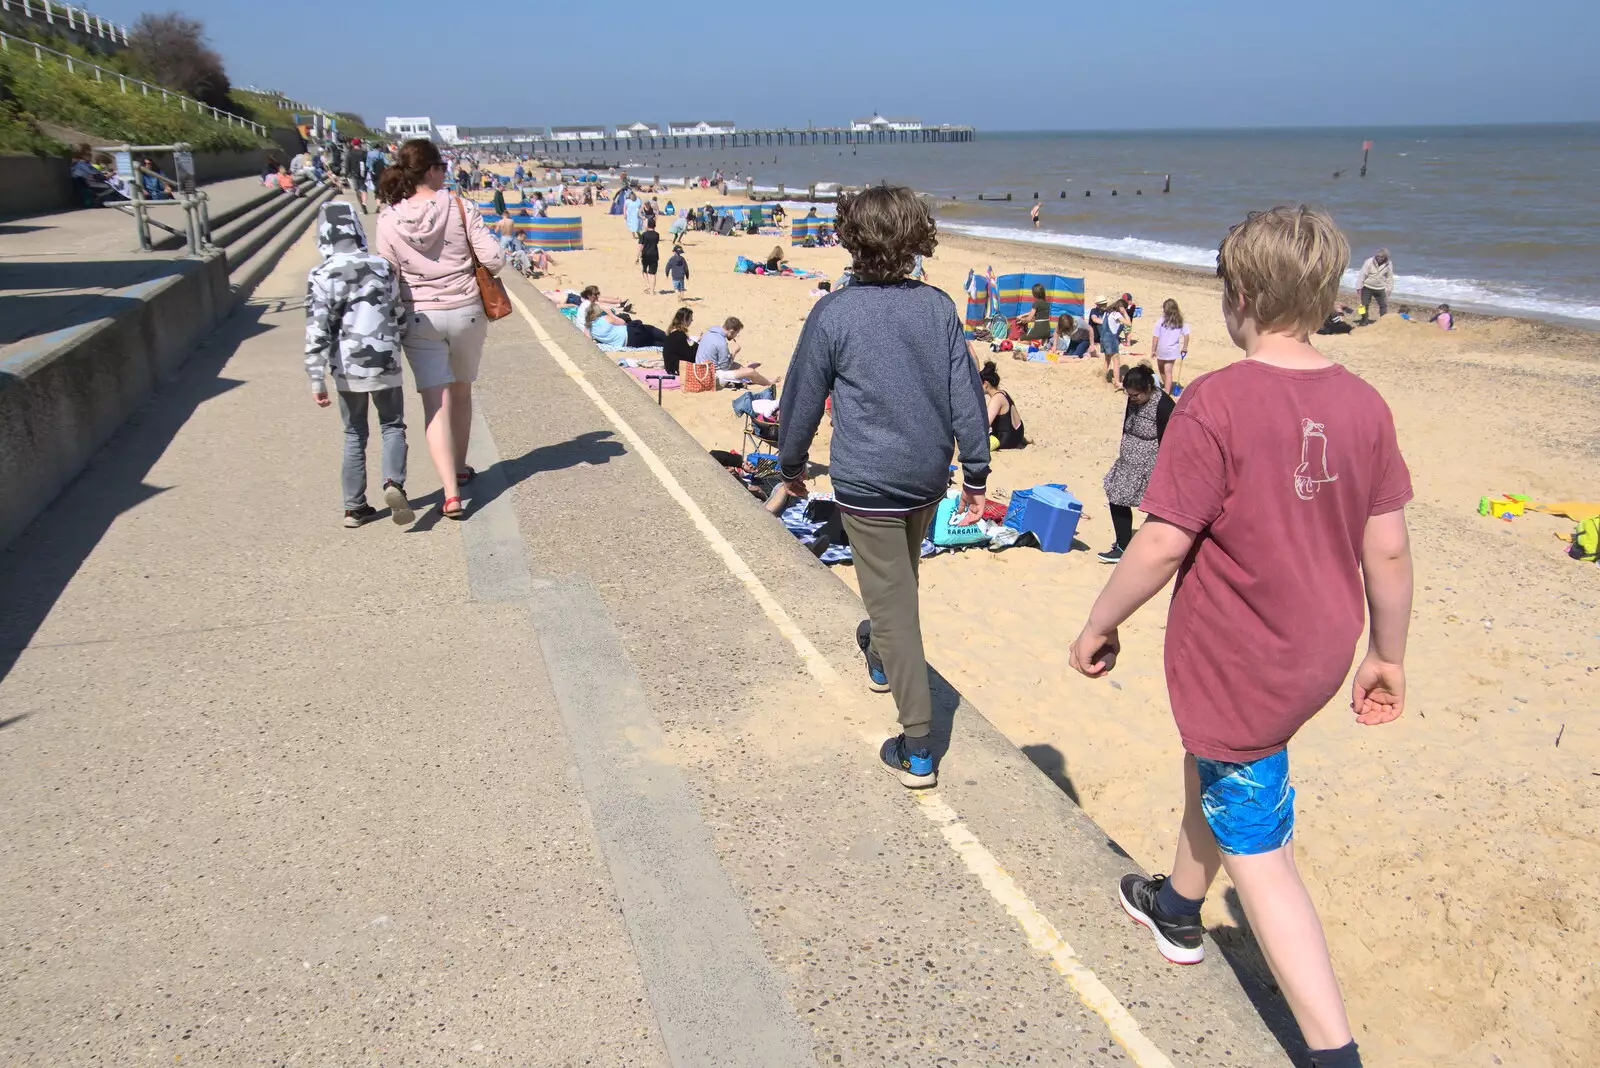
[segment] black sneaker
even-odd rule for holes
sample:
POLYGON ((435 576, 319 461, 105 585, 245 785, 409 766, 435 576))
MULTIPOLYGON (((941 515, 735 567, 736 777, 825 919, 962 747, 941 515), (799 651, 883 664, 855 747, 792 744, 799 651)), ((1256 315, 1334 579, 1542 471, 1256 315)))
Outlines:
POLYGON ((1098 554, 1098 558, 1102 563, 1114 564, 1121 560, 1123 553, 1123 548, 1119 545, 1114 545, 1111 549, 1098 554))
POLYGON ((343 525, 347 528, 358 528, 370 521, 376 516, 377 510, 369 504, 365 504, 355 509, 347 509, 344 513, 343 525))
POLYGON ((1204 959, 1203 928, 1200 915, 1169 916, 1158 909, 1156 902, 1158 894, 1167 881, 1167 875, 1158 875, 1148 879, 1133 873, 1122 877, 1119 890, 1121 905, 1130 917, 1151 931, 1163 957, 1170 962, 1180 964, 1196 964, 1204 959))
POLYGON ((415 513, 407 498, 402 485, 391 480, 386 482, 384 486, 384 495, 385 501, 391 511, 391 518, 396 525, 409 525, 415 520, 415 513))
POLYGON ((873 692, 886 693, 892 690, 881 660, 871 649, 871 619, 861 621, 858 627, 857 636, 858 644, 866 660, 869 679, 869 687, 873 692))
POLYGON ((936 786, 937 774, 927 739, 907 739, 903 733, 885 741, 880 750, 880 758, 885 767, 896 773, 902 784, 909 789, 922 789, 936 786))

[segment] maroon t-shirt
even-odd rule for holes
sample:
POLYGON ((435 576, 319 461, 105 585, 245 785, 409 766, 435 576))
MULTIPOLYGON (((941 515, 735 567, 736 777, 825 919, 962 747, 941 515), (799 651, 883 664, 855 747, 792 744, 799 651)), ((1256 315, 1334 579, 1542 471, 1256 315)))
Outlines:
POLYGON ((1365 617, 1360 559, 1367 518, 1403 507, 1412 497, 1409 473, 1399 450, 1391 413, 1375 389, 1339 365, 1313 370, 1291 370, 1243 359, 1189 384, 1170 419, 1141 509, 1199 535, 1178 574, 1165 639, 1165 671, 1174 714, 1186 751, 1206 758, 1242 762, 1277 752, 1338 690, 1350 667, 1365 617))

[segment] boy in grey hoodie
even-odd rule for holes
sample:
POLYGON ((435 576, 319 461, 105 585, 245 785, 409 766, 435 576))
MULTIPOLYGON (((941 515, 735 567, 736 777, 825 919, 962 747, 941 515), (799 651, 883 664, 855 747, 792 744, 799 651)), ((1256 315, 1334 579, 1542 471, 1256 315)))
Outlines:
POLYGON ((410 524, 415 516, 404 492, 407 452, 400 359, 403 315, 396 269, 386 259, 368 251, 364 231, 352 204, 331 200, 320 207, 316 242, 323 261, 308 273, 306 308, 307 315, 305 363, 315 402, 322 408, 331 405, 327 379, 332 377, 346 434, 341 480, 345 501, 344 526, 357 528, 377 515, 366 499, 366 451, 369 401, 376 408, 383 441, 382 462, 385 501, 396 524, 410 524))
POLYGON ((837 214, 840 241, 853 254, 853 284, 819 299, 808 317, 792 360, 781 405, 780 455, 782 474, 792 493, 803 498, 809 449, 831 394, 833 417, 830 475, 868 615, 858 631, 872 690, 893 692, 903 733, 883 743, 882 761, 909 788, 933 787, 938 778, 930 741, 932 706, 920 628, 917 574, 923 538, 949 484, 949 461, 957 445, 964 474, 959 524, 981 519, 990 461, 986 403, 955 305, 943 292, 908 278, 917 257, 933 254, 937 230, 925 204, 909 188, 879 186, 842 201, 837 214))

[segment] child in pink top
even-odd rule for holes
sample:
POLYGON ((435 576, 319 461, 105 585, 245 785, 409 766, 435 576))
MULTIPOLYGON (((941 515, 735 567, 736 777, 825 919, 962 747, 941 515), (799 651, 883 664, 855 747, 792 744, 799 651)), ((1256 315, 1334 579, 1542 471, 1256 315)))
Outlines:
POLYGON ((1403 511, 1412 491, 1388 407, 1371 386, 1315 351, 1307 339, 1333 308, 1349 247, 1326 214, 1282 207, 1252 215, 1229 232, 1217 255, 1227 328, 1246 358, 1193 382, 1171 417, 1142 506, 1148 517, 1102 592, 1071 652, 1074 668, 1094 679, 1113 669, 1120 648, 1117 627, 1177 575, 1165 640, 1165 669, 1173 712, 1185 750, 1186 805, 1171 876, 1125 876, 1119 889, 1124 910, 1152 932, 1163 955, 1175 963, 1195 963, 1204 957, 1200 905, 1219 867, 1226 867, 1257 939, 1301 1028, 1316 1068, 1352 1068, 1361 1064, 1316 912, 1293 859, 1294 790, 1289 786, 1287 744, 1296 731, 1339 692, 1365 620, 1370 615, 1369 646, 1355 673, 1351 703, 1357 723, 1389 723, 1403 712, 1405 651, 1413 575, 1403 511))

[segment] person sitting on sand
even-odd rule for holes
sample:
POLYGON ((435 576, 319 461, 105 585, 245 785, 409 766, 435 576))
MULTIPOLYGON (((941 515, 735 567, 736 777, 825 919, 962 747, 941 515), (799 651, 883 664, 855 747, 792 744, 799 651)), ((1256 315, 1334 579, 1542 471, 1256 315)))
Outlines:
POLYGON ((627 319, 603 308, 597 303, 591 301, 585 314, 584 324, 586 333, 604 350, 613 351, 623 349, 660 348, 664 346, 667 336, 665 331, 635 319, 627 319))
POLYGON ((716 368, 715 375, 719 386, 729 386, 739 383, 763 387, 775 384, 754 369, 757 365, 743 366, 736 362, 741 350, 737 339, 744 325, 737 317, 729 317, 722 325, 709 328, 701 337, 697 348, 696 363, 713 363, 716 368))
POLYGON ((780 272, 786 260, 785 250, 779 245, 774 247, 765 262, 765 271, 770 274, 775 274, 780 272))
POLYGON ((1453 329, 1453 314, 1448 303, 1443 303, 1437 306, 1429 321, 1437 325, 1440 329, 1447 330, 1453 329))
POLYGON ((1019 449, 1026 445, 1023 420, 1019 410, 1009 393, 1000 388, 1001 380, 995 362, 991 360, 985 363, 979 374, 985 396, 989 431, 990 450, 1019 449))
POLYGON ((696 344, 698 339, 691 337, 688 332, 693 320, 693 310, 687 306, 678 308, 669 326, 663 346, 663 368, 669 374, 678 375, 682 364, 696 362, 696 344))
POLYGON ((1046 288, 1042 283, 1035 283, 1031 290, 1033 299, 1031 315, 1019 317, 1019 323, 1025 325, 1026 329, 1022 341, 1034 344, 1047 342, 1051 336, 1052 322, 1051 306, 1046 288))
POLYGON ((1069 357, 1080 358, 1088 352, 1090 344, 1090 332, 1088 327, 1069 313, 1064 313, 1058 318, 1050 349, 1069 357))

